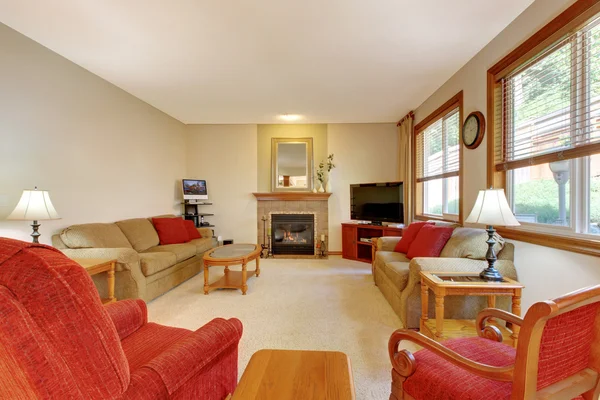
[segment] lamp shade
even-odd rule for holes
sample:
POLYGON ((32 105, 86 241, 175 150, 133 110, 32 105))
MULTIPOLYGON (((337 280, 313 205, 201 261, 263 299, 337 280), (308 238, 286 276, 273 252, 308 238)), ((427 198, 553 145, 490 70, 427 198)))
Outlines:
POLYGON ((32 190, 24 190, 20 199, 17 205, 11 214, 6 218, 10 220, 46 220, 61 219, 54 207, 50 199, 49 192, 36 189, 32 190))
POLYGON ((520 224, 514 216, 508 203, 503 189, 491 189, 487 190, 480 190, 476 202, 470 214, 464 222, 500 226, 519 226, 520 224))

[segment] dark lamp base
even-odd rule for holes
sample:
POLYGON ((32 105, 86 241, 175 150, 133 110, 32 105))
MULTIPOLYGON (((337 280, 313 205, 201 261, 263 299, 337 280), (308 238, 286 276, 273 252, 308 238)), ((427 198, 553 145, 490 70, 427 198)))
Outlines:
POLYGON ((481 278, 487 281, 492 281, 496 282, 503 281, 503 277, 500 273, 494 266, 497 260, 493 247, 496 243, 494 238, 495 230, 492 226, 487 226, 488 239, 486 242, 488 245, 488 249, 486 255, 486 259, 488 263, 488 267, 481 272, 480 275, 481 278))
POLYGON ((503 281, 503 278, 499 271, 494 268, 491 269, 488 267, 481 272, 479 276, 483 279, 487 281, 490 281, 499 282, 503 281))

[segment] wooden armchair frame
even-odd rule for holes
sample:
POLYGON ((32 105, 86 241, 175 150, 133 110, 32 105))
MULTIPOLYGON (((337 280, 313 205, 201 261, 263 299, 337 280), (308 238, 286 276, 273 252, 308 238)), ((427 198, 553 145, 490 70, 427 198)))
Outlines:
POLYGON ((539 352, 542 335, 547 321, 562 314, 592 303, 600 302, 600 284, 570 293, 556 299, 537 303, 529 309, 524 319, 505 311, 491 308, 482 310, 477 317, 477 331, 479 336, 492 340, 502 342, 502 336, 497 328, 485 323, 492 318, 499 319, 521 326, 520 335, 514 364, 506 367, 497 367, 476 362, 457 353, 421 334, 410 330, 396 330, 389 339, 388 349, 392 367, 392 386, 390 400, 413 400, 411 396, 403 391, 403 382, 414 373, 417 366, 414 356, 407 350, 399 350, 400 342, 404 340, 410 341, 435 353, 449 362, 472 373, 492 380, 513 382, 511 400, 538 399, 556 400, 573 398, 582 395, 585 400, 599 400, 600 393, 600 307, 596 315, 589 365, 586 369, 542 389, 537 392, 539 352))

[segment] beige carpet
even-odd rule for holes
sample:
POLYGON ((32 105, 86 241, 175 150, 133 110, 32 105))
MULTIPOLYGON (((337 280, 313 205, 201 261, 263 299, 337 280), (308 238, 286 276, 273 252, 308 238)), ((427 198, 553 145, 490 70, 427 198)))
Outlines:
MULTIPOLYGON (((215 317, 237 317, 244 323, 244 333, 240 344, 239 361, 240 377, 253 353, 262 348, 332 350, 345 352, 351 360, 357 399, 382 400, 389 398, 391 365, 388 358, 387 349, 388 338, 393 331, 401 326, 401 322, 373 282, 370 265, 334 257, 328 260, 261 260, 261 277, 249 279, 249 288, 246 296, 235 290, 216 290, 207 296, 203 295, 203 277, 201 273, 149 304, 149 319, 155 322, 194 330, 215 317)), ((223 272, 221 268, 215 268, 215 277, 223 272)))

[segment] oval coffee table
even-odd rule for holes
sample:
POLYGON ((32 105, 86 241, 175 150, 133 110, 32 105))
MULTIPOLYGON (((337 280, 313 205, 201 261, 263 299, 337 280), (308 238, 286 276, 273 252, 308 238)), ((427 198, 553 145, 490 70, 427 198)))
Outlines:
POLYGON ((215 248, 206 252, 203 258, 204 262, 204 294, 207 295, 211 290, 222 288, 241 289, 244 296, 247 291, 247 278, 255 275, 260 276, 259 259, 262 249, 260 246, 253 244, 232 244, 215 248), (216 282, 209 284, 209 269, 213 266, 225 266, 224 276, 216 282), (256 269, 253 271, 247 271, 247 263, 256 259, 256 269), (242 271, 229 271, 229 265, 242 264, 242 271))

